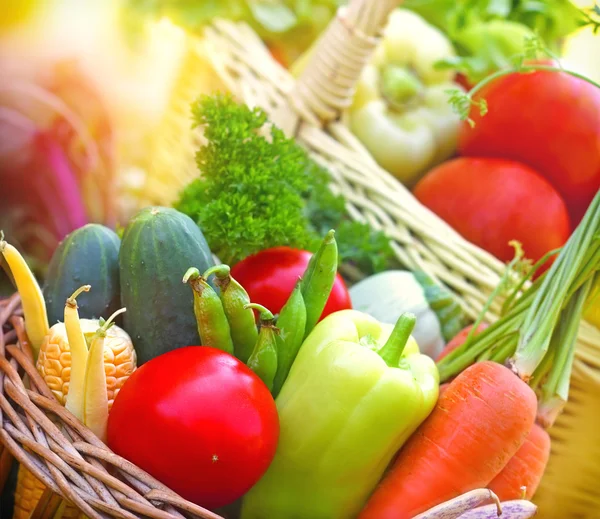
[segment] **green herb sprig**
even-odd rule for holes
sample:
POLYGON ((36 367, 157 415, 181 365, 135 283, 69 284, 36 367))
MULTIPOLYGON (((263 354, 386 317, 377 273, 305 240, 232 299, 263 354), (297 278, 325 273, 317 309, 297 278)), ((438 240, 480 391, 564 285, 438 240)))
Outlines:
POLYGON ((229 95, 203 96, 193 106, 194 126, 204 126, 207 143, 197 152, 197 162, 201 176, 185 187, 175 208, 194 219, 202 230, 213 252, 226 264, 233 264, 261 250, 283 245, 315 251, 321 242, 321 236, 330 229, 336 229, 340 261, 352 264, 365 275, 387 268, 394 256, 389 240, 383 233, 371 229, 367 224, 352 221, 347 212, 344 198, 336 195, 329 189, 329 174, 308 156, 307 151, 269 122, 265 113, 259 109, 236 103, 229 95))

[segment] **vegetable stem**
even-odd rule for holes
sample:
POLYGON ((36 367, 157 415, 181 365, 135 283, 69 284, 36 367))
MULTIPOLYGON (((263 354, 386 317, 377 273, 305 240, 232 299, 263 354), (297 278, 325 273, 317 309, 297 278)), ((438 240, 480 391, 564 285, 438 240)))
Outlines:
POLYGON ((398 319, 390 336, 386 342, 378 352, 378 353, 389 367, 398 367, 400 359, 416 323, 416 315, 405 311, 398 319))
POLYGON ((516 73, 529 73, 537 71, 541 71, 562 72, 584 81, 600 89, 600 84, 582 74, 556 66, 537 64, 530 64, 526 65, 521 63, 517 66, 499 70, 487 76, 470 89, 466 94, 458 90, 449 90, 450 98, 450 103, 462 120, 466 120, 473 127, 475 122, 469 117, 470 110, 473 105, 478 107, 482 116, 486 114, 488 110, 487 102, 484 99, 474 100, 474 96, 486 86, 499 78, 516 73))
POLYGON ((600 193, 597 193, 580 224, 568 240, 561 253, 541 281, 541 285, 526 315, 513 364, 513 369, 523 380, 528 380, 541 362, 548 349, 553 330, 569 294, 581 281, 582 271, 588 278, 599 266, 600 255, 598 250, 596 234, 600 228, 600 193))
POLYGON ((188 283, 189 281, 193 281, 197 280, 200 276, 200 273, 198 269, 194 267, 190 267, 186 272, 184 275, 182 282, 184 283, 188 283))
POLYGON ((115 324, 114 319, 119 315, 126 312, 126 308, 121 308, 113 313, 107 320, 101 319, 99 321, 100 327, 95 334, 101 337, 106 337, 107 331, 115 324))
POLYGON ((73 308, 77 308, 77 304, 76 299, 81 293, 85 292, 89 292, 91 288, 91 285, 84 285, 79 288, 66 300, 66 304, 73 308))
POLYGON ((267 308, 262 305, 255 303, 249 303, 244 305, 244 309, 253 309, 258 311, 260 315, 260 321, 261 325, 272 324, 274 320, 274 315, 267 308))
POLYGON ((591 278, 581 287, 562 312, 560 325, 556 330, 558 349, 547 379, 541 387, 542 395, 538 410, 538 420, 543 427, 550 427, 567 402, 574 355, 581 314, 592 285, 591 278))

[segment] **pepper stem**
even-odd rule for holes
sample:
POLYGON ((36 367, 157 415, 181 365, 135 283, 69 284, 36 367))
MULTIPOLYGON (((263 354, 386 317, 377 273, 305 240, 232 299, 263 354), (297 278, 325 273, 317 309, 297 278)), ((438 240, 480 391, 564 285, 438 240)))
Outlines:
POLYGON ((399 107, 410 101, 422 91, 423 85, 417 76, 405 67, 389 64, 383 69, 381 77, 381 91, 383 96, 394 105, 399 107))
POLYGON ((66 304, 69 306, 73 308, 77 308, 77 304, 76 299, 82 292, 89 292, 91 288, 91 285, 86 285, 82 286, 78 289, 66 300, 66 304))
POLYGON ((99 320, 100 328, 96 331, 96 336, 101 337, 105 337, 107 332, 110 327, 114 325, 114 319, 119 315, 126 312, 126 308, 121 308, 113 313, 107 320, 101 319, 99 320))
POLYGON ((390 336, 382 348, 377 352, 389 367, 398 367, 399 362, 405 347, 416 324, 416 315, 406 312, 401 315, 397 321, 395 326, 390 336))
POLYGON ((249 303, 244 305, 244 309, 253 309, 259 311, 261 324, 270 324, 274 319, 274 315, 268 309, 261 305, 256 303, 249 303))

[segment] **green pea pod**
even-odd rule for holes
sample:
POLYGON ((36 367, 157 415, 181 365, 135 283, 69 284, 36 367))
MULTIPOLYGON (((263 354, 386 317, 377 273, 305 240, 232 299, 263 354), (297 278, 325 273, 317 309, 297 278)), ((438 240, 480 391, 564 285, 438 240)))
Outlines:
POLYGON ((207 280, 211 274, 215 274, 215 284, 220 290, 220 299, 228 322, 235 356, 245 364, 252 353, 258 337, 258 332, 253 310, 244 306, 250 303, 250 299, 246 291, 230 274, 230 267, 226 265, 217 265, 207 270, 202 277, 207 280))
POLYGON ((318 251, 313 255, 301 280, 301 289, 306 309, 306 324, 304 337, 308 336, 317 323, 324 309, 331 292, 337 271, 338 261, 338 253, 334 230, 330 230, 326 235, 318 251))
POLYGON ((277 326, 280 331, 280 336, 281 340, 277 358, 277 370, 273 386, 272 394, 276 398, 287 377, 298 352, 303 341, 306 327, 306 309, 300 283, 298 283, 280 313, 277 320, 277 326))
POLYGON ((271 312, 261 305, 253 303, 245 305, 245 308, 258 310, 260 314, 260 329, 254 349, 247 363, 248 367, 263 381, 271 392, 277 368, 278 343, 280 339, 279 334, 279 330, 274 324, 274 317, 271 312))
POLYGON ((198 329, 202 345, 209 346, 222 350, 233 355, 233 345, 230 333, 230 328, 221 302, 218 296, 214 290, 199 273, 198 269, 193 267, 188 269, 183 278, 183 283, 189 283, 193 290, 194 296, 194 312, 196 317, 198 329))

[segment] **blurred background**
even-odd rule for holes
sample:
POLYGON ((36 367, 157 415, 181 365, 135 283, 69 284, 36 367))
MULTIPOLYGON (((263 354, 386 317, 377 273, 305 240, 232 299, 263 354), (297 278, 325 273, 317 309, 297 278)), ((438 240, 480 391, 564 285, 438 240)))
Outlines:
MULTIPOLYGON (((256 30, 277 60, 288 68, 307 50, 344 2, 338 0, 50 0, 0 0, 0 227, 11 241, 25 251, 30 262, 41 275, 59 241, 72 230, 88 222, 98 222, 115 228, 138 208, 150 204, 171 204, 183 186, 198 174, 193 158, 200 135, 191 128, 190 103, 201 94, 224 90, 203 47, 202 28, 216 17, 245 21, 256 30)), ((479 72, 501 66, 521 43, 516 37, 498 37, 492 23, 500 22, 540 33, 552 46, 559 46, 568 66, 600 81, 600 38, 590 26, 580 29, 571 14, 573 5, 567 0, 528 2, 458 2, 443 0, 411 0, 403 4, 443 31, 456 47, 459 57, 481 65, 479 72), (458 28, 467 24, 482 26, 491 44, 485 52, 458 37, 458 28)), ((575 0, 580 7, 592 7, 586 0, 575 0)), ((0 285, 9 290, 6 278, 0 278, 0 285)))

